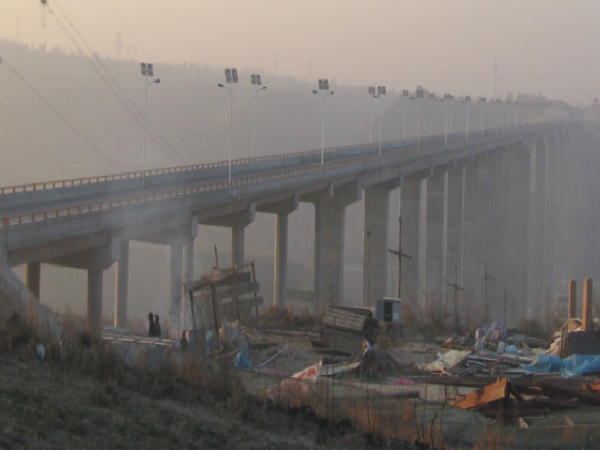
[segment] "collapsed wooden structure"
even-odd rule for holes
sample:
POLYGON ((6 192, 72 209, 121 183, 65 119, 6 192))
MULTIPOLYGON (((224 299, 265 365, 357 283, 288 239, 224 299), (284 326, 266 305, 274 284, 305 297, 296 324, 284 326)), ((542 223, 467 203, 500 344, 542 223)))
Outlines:
POLYGON ((208 330, 215 330, 215 335, 218 340, 218 331, 221 327, 222 320, 232 321, 237 320, 243 321, 251 316, 253 307, 258 316, 258 307, 263 304, 263 297, 259 296, 260 287, 256 277, 254 261, 238 266, 221 269, 216 269, 203 275, 199 280, 195 280, 185 284, 185 287, 188 291, 191 310, 193 329, 201 328, 208 330))
POLYGON ((507 377, 503 378, 483 377, 431 376, 426 377, 426 383, 458 387, 471 387, 476 389, 467 395, 457 397, 450 403, 457 407, 465 409, 475 409, 487 418, 496 419, 503 423, 516 425, 518 420, 544 416, 552 412, 590 407, 600 407, 600 380, 583 377, 576 377, 567 379, 549 374, 545 374, 535 377, 507 377))

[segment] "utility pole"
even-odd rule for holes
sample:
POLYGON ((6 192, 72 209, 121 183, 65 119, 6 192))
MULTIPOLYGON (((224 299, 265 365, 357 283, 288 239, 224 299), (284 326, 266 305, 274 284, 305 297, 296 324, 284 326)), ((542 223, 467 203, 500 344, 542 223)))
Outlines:
POLYGON ((488 318, 488 280, 492 278, 491 276, 488 276, 487 266, 487 262, 488 261, 484 260, 485 273, 484 278, 480 279, 480 281, 485 281, 485 309, 484 322, 487 322, 488 318))
POLYGON ((399 217, 399 238, 398 251, 390 249, 387 251, 398 256, 398 293, 397 298, 400 299, 401 297, 401 285, 402 263, 402 257, 412 259, 411 255, 403 254, 401 246, 401 227, 402 229, 401 221, 401 217, 399 217))
POLYGON ((460 321, 458 316, 457 297, 457 293, 460 289, 460 291, 464 291, 464 289, 457 284, 457 267, 455 264, 455 279, 454 284, 452 284, 446 281, 446 284, 454 289, 454 319, 455 317, 454 324, 455 330, 459 331, 460 325, 460 321))

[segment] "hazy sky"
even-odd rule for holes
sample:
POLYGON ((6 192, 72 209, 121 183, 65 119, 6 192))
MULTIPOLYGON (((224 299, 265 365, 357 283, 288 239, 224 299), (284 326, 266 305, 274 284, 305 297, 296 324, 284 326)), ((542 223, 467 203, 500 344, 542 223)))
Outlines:
POLYGON ((277 54, 276 73, 308 79, 312 60, 312 78, 329 77, 345 84, 384 84, 395 89, 412 88, 418 83, 439 92, 492 96, 494 83, 493 59, 498 59, 498 73, 502 92, 544 92, 547 96, 581 104, 587 103, 589 94, 598 95, 596 84, 600 74, 600 1, 594 0, 404 0, 125 0, 48 0, 54 15, 49 15, 46 28, 41 26, 41 5, 39 0, 2 0, 0 6, 0 37, 38 45, 45 42, 50 49, 56 45, 68 51, 75 50, 59 23, 64 24, 73 33, 79 32, 100 55, 115 57, 117 33, 121 33, 123 42, 122 59, 148 60, 157 64, 186 62, 259 69, 264 74, 275 72, 274 58, 277 54), (61 10, 71 19, 74 28, 69 25, 61 10))

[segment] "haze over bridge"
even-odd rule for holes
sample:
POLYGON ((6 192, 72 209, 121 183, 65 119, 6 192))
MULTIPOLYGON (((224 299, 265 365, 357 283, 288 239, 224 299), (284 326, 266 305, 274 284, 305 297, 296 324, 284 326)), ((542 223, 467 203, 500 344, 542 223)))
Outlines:
POLYGON ((446 282, 456 267, 460 282, 466 287, 465 298, 474 299, 484 263, 493 273, 497 289, 508 284, 526 294, 527 302, 519 305, 519 315, 530 314, 552 288, 552 262, 554 230, 551 215, 554 208, 554 188, 561 148, 574 125, 563 123, 546 123, 473 134, 466 141, 464 133, 425 137, 390 142, 371 144, 325 149, 323 166, 320 150, 232 161, 232 184, 228 184, 228 162, 0 188, 1 246, 0 288, 18 291, 24 304, 30 297, 10 268, 27 264, 26 287, 39 299, 41 262, 88 271, 88 328, 101 327, 103 271, 117 263, 114 326, 124 327, 127 319, 129 240, 169 245, 171 257, 170 323, 173 336, 186 327, 183 284, 193 277, 193 242, 200 224, 231 227, 233 265, 244 263, 244 228, 254 220, 256 212, 272 213, 277 216, 274 305, 287 305, 288 217, 302 201, 315 204, 314 288, 307 296, 317 311, 326 303, 343 304, 345 207, 365 196, 362 304, 369 306, 385 296, 387 253, 396 243, 388 244, 389 192, 401 187, 402 251, 411 256, 415 276, 403 279, 402 297, 422 307, 446 304, 446 282))

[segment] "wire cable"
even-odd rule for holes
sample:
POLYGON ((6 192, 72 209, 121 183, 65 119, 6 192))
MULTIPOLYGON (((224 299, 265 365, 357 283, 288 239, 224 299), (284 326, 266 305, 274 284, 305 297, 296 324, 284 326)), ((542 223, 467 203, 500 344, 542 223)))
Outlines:
POLYGON ((101 150, 99 147, 94 144, 67 119, 40 93, 4 58, 2 62, 45 106, 49 109, 72 131, 78 136, 96 152, 114 167, 120 171, 124 171, 121 167, 101 150))
MULTIPOLYGON (((76 27, 73 22, 60 5, 55 0, 54 4, 59 12, 63 15, 79 39, 87 49, 92 56, 93 60, 85 56, 85 52, 75 37, 69 31, 67 27, 56 14, 51 15, 71 41, 78 49, 116 99, 134 119, 139 126, 143 128, 143 113, 129 96, 125 90, 102 62, 96 53, 76 27), (108 77, 114 86, 109 83, 106 77, 108 77), (115 91, 115 86, 119 91, 115 91), (101 68, 104 74, 99 70, 101 68), (130 104, 128 106, 125 100, 130 104), (100 67, 99 69, 94 62, 100 67)), ((152 122, 147 120, 147 125, 170 150, 183 164, 188 164, 186 160, 173 148, 152 122)), ((177 163, 152 133, 148 133, 152 139, 169 159, 175 164, 177 163)))

